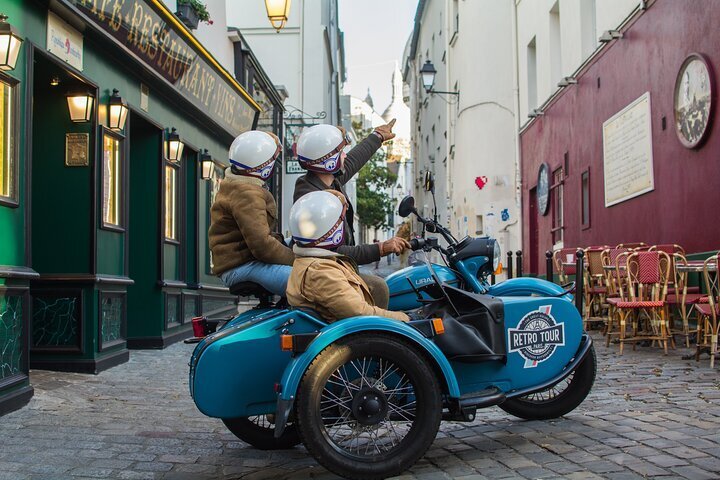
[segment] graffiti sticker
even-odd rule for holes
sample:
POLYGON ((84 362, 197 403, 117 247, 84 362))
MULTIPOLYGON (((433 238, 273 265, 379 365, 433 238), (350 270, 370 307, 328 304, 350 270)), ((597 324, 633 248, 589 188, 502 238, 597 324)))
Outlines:
POLYGON ((551 357, 558 346, 564 346, 564 323, 557 322, 550 313, 551 306, 540 306, 538 310, 530 312, 523 317, 516 328, 508 329, 509 353, 518 352, 525 361, 524 368, 532 368, 551 357))

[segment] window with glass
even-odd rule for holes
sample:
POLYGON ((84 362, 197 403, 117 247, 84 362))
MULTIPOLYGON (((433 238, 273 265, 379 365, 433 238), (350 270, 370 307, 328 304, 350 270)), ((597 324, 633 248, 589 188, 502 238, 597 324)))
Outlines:
POLYGON ((177 167, 166 163, 165 168, 165 190, 164 194, 165 200, 165 235, 166 239, 174 240, 178 240, 177 229, 177 210, 178 204, 177 200, 178 190, 178 174, 177 167))
POLYGON ((14 202, 17 198, 16 185, 17 180, 15 161, 16 125, 15 110, 14 112, 15 95, 14 86, 0 79, 0 199, 10 200, 14 202))
POLYGON ((553 173, 553 183, 551 189, 553 192, 553 198, 552 209, 553 221, 552 228, 553 242, 555 245, 563 243, 564 216, 563 207, 563 184, 564 174, 562 168, 558 168, 553 173))
POLYGON ((122 227, 122 143, 121 139, 105 132, 103 136, 103 154, 102 158, 103 180, 103 203, 102 207, 103 221, 103 226, 122 227))
POLYGON ((582 222, 582 226, 587 229, 590 225, 590 201, 589 170, 585 170, 581 175, 581 186, 582 204, 581 208, 582 222))

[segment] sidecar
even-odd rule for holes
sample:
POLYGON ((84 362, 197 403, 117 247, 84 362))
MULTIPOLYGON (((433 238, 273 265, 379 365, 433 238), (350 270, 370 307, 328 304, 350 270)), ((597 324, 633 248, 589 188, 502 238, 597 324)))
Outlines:
POLYGON ((328 324, 315 313, 297 309, 266 306, 243 313, 200 341, 190 359, 189 390, 199 410, 208 416, 220 418, 236 436, 262 449, 289 448, 303 441, 309 452, 326 468, 346 478, 382 478, 399 474, 419 459, 433 442, 441 420, 473 422, 477 409, 497 405, 513 415, 530 419, 554 418, 570 412, 582 402, 592 387, 596 366, 591 339, 583 332, 581 316, 559 286, 543 285, 544 295, 499 297, 469 293, 444 284, 444 297, 423 307, 430 318, 406 323, 375 316, 355 317, 328 324))

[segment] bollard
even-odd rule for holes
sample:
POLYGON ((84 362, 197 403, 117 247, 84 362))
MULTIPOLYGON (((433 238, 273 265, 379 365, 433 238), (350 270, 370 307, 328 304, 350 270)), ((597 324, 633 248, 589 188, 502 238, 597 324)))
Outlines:
POLYGON ((523 274, 522 252, 521 250, 517 250, 519 251, 516 251, 516 277, 521 277, 523 274))
POLYGON ((512 255, 512 251, 508 251, 507 254, 507 278, 509 279, 513 278, 513 272, 512 255))
POLYGON ((553 258, 552 260, 553 255, 552 251, 548 250, 545 254, 546 258, 546 280, 550 282, 553 282, 553 258))
POLYGON ((583 283, 584 261, 584 250, 578 249, 576 253, 576 263, 575 286, 575 301, 576 307, 581 316, 583 316, 583 283))

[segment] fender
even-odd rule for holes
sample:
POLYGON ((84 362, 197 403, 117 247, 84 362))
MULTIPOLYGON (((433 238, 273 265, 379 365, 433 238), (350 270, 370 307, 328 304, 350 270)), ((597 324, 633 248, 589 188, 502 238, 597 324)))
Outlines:
POLYGON ((460 398, 460 391, 457 379, 451 365, 435 343, 423 336, 419 331, 399 321, 376 316, 363 316, 342 320, 331 324, 321 330, 319 335, 312 341, 305 352, 292 359, 285 369, 280 384, 280 392, 277 406, 275 426, 275 436, 279 437, 283 432, 295 398, 302 377, 312 362, 326 347, 340 339, 349 335, 361 332, 388 332, 399 335, 409 340, 428 354, 442 373, 444 381, 448 388, 449 397, 460 398))
MULTIPOLYGON (((495 285, 491 285, 488 289, 487 294, 495 296, 530 296, 534 294, 544 296, 556 296, 561 295, 564 291, 562 287, 554 283, 539 278, 527 277, 520 277, 507 280, 495 285)), ((572 300, 572 296, 568 294, 560 296, 570 301, 572 300)))

